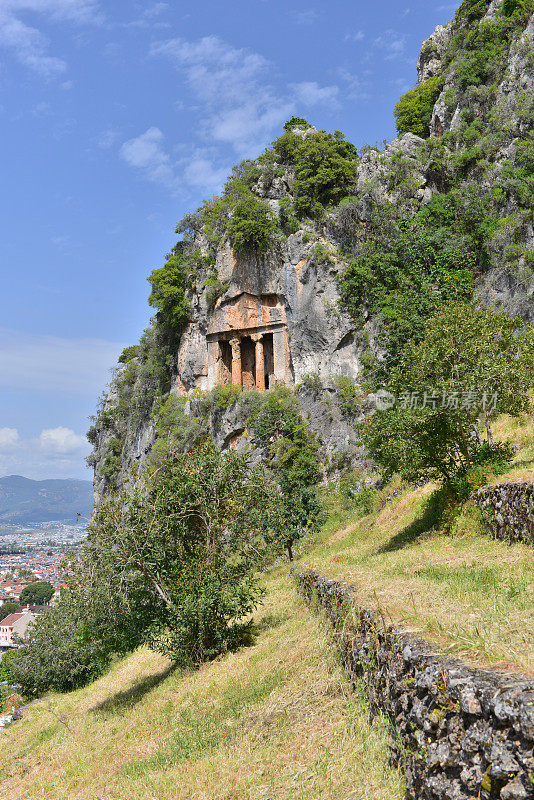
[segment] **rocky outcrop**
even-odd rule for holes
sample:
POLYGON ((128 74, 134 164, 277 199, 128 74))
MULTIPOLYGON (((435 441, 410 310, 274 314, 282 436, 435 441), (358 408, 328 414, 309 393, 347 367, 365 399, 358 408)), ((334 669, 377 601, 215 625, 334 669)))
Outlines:
POLYGON ((306 375, 313 373, 326 380, 340 374, 356 380, 360 372, 361 345, 353 336, 354 324, 349 315, 340 307, 337 277, 346 265, 322 237, 301 230, 291 235, 272 252, 262 256, 235 257, 230 251, 221 256, 218 277, 228 282, 228 287, 212 309, 203 301, 206 290, 202 285, 198 285, 198 299, 193 308, 190 322, 183 334, 177 356, 178 370, 175 389, 178 393, 188 393, 195 389, 210 390, 217 382, 217 375, 210 370, 209 337, 239 335, 243 332, 267 331, 278 326, 284 330, 284 339, 287 343, 286 364, 280 373, 280 381, 295 385, 301 383, 306 375))
POLYGON ((534 544, 534 485, 530 483, 506 483, 482 488, 474 495, 474 501, 481 510, 484 523, 488 530, 494 537, 508 541, 520 541, 530 544, 534 544))
POLYGON ((347 670, 363 687, 373 712, 385 713, 391 725, 390 745, 395 761, 403 766, 406 774, 407 796, 413 800, 530 800, 534 797, 534 681, 487 670, 476 669, 437 654, 431 645, 395 627, 387 627, 380 615, 359 608, 353 588, 325 578, 313 571, 295 573, 298 588, 308 603, 324 611, 334 630, 334 639, 347 670))
MULTIPOLYGON (((355 181, 344 201, 314 221, 293 219, 292 233, 281 222, 281 210, 292 206, 296 176, 290 165, 273 164, 259 175, 251 191, 268 205, 278 221, 279 232, 269 252, 259 255, 234 253, 227 238, 212 247, 206 229, 195 225, 187 245, 202 256, 190 282, 190 318, 171 357, 166 392, 191 399, 197 393, 209 392, 217 384, 235 381, 245 389, 267 389, 280 382, 295 388, 312 383, 322 387, 316 398, 299 392, 303 411, 322 440, 322 454, 333 463, 349 451, 356 454, 358 416, 341 413, 335 390, 339 377, 360 385, 363 363, 368 354, 381 356, 376 334, 378 326, 363 302, 359 320, 350 315, 340 301, 339 279, 366 236, 375 204, 390 203, 406 217, 416 213, 438 193, 450 191, 452 180, 466 197, 473 196, 473 183, 484 197, 495 187, 495 197, 503 197, 494 214, 496 224, 483 265, 475 276, 475 292, 481 303, 495 303, 511 315, 517 314, 534 323, 534 276, 526 254, 534 246, 532 212, 500 187, 516 164, 518 144, 533 122, 529 109, 534 85, 534 18, 513 35, 496 82, 463 88, 457 73, 461 49, 451 61, 451 44, 460 24, 457 17, 447 26, 439 26, 423 44, 418 64, 419 84, 443 76, 443 88, 433 109, 428 140, 406 132, 380 150, 370 146, 355 161, 355 181), (475 149, 462 136, 473 120, 480 129, 475 149), (473 150, 472 161, 462 155, 473 150)), ((155 438, 150 410, 136 400, 136 410, 123 426, 119 444, 112 427, 98 422, 93 460, 97 492, 104 491, 118 459, 120 474, 114 482, 119 484, 132 463, 142 468, 155 438)), ((234 445, 247 426, 236 409, 208 427, 223 447, 234 445)), ((102 407, 105 418, 129 413, 115 388, 128 371, 121 367, 102 407)), ((500 0, 487 1, 486 21, 498 19, 500 0)), ((314 127, 293 129, 304 138, 317 132, 314 127)), ((362 409, 373 410, 372 397, 362 409)), ((138 396, 146 393, 143 385, 136 389, 138 396)))

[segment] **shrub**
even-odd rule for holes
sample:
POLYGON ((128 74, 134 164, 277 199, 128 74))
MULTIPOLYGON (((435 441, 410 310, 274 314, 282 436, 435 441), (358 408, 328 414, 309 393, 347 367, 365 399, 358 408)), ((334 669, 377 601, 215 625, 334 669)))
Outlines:
POLYGON ((443 87, 443 78, 439 76, 431 76, 423 83, 416 86, 403 95, 396 105, 394 111, 398 133, 402 134, 410 132, 423 138, 427 138, 430 134, 429 127, 434 106, 443 87))
POLYGON ((318 373, 308 373, 303 376, 302 381, 303 385, 307 387, 313 391, 318 392, 322 390, 323 385, 322 381, 318 373))
POLYGON ((505 452, 494 448, 490 426, 491 420, 497 413, 519 414, 529 410, 531 403, 529 392, 534 385, 534 335, 532 327, 523 330, 520 318, 513 319, 487 308, 478 308, 472 303, 448 304, 426 323, 423 338, 419 344, 409 343, 404 350, 400 362, 391 375, 390 388, 401 402, 388 410, 377 412, 361 425, 361 436, 364 444, 388 477, 396 471, 409 480, 420 477, 444 479, 449 482, 458 476, 465 476, 470 469, 488 458, 507 457, 505 452), (482 442, 479 429, 481 425, 486 427, 487 443, 482 442))
POLYGON ((118 362, 121 363, 126 363, 135 358, 139 355, 139 345, 131 345, 124 349, 119 357, 118 362))
POLYGON ((317 242, 310 250, 309 257, 315 262, 319 264, 329 264, 334 263, 333 252, 333 248, 326 243, 322 242, 317 242))
POLYGON ((491 199, 482 197, 473 187, 467 185, 446 195, 438 195, 417 214, 411 217, 402 217, 391 204, 369 204, 367 222, 366 239, 356 247, 356 255, 340 278, 340 287, 343 301, 350 312, 361 321, 363 308, 380 317, 379 343, 386 352, 384 358, 367 363, 366 375, 378 384, 386 380, 390 370, 398 361, 402 349, 409 340, 419 341, 425 321, 432 316, 439 305, 457 299, 466 299, 471 295, 474 271, 483 269, 489 260, 486 242, 491 235, 495 223, 489 211, 491 199))
POLYGON ((285 131, 290 131, 296 127, 307 129, 311 127, 310 123, 305 119, 301 117, 296 117, 294 116, 283 125, 285 131))
POLYGON ((528 19, 534 10, 534 0, 503 0, 500 9, 500 13, 506 17, 514 18, 522 23, 526 23, 528 19))
POLYGON ((339 485, 340 493, 347 506, 354 509, 362 516, 369 514, 376 510, 379 497, 379 493, 377 489, 362 482, 361 477, 355 470, 346 473, 342 477, 339 485))
POLYGON ((464 20, 468 23, 478 22, 486 13, 490 4, 490 0, 463 0, 456 12, 455 18, 458 21, 464 20))
POLYGON ((242 387, 234 384, 229 383, 224 385, 220 385, 213 388, 204 399, 201 404, 205 413, 209 413, 213 411, 224 411, 238 401, 242 393, 242 387))
POLYGON ((125 654, 139 645, 143 638, 147 619, 152 618, 151 598, 127 581, 113 581, 113 568, 109 563, 105 566, 94 561, 82 568, 82 561, 73 561, 71 565, 71 588, 62 592, 59 605, 40 616, 27 630, 23 645, 18 650, 16 660, 10 664, 11 678, 22 687, 24 694, 37 695, 50 690, 69 691, 99 677, 109 665, 114 654, 125 654))
POLYGON ((455 70, 460 88, 465 89, 469 86, 475 86, 497 79, 501 72, 509 45, 501 24, 492 22, 485 22, 473 27, 467 34, 463 46, 462 55, 455 65, 455 70))
POLYGON ((269 250, 273 245, 278 229, 272 212, 268 205, 250 193, 236 204, 228 224, 228 233, 232 247, 238 252, 250 252, 263 253, 269 250))
POLYGON ((320 518, 320 509, 316 489, 320 476, 318 457, 319 443, 316 436, 301 416, 297 399, 287 387, 279 387, 269 393, 259 409, 250 417, 249 424, 262 444, 269 445, 271 460, 269 466, 278 481, 282 495, 281 515, 279 519, 278 540, 287 548, 290 559, 293 559, 293 544, 307 532, 316 529, 320 518))
POLYGON ((279 218, 282 228, 289 234, 294 233, 300 229, 300 223, 294 212, 294 207, 292 202, 288 197, 284 197, 279 200, 279 218))
POLYGON ((273 149, 277 159, 293 168, 295 173, 294 190, 294 207, 296 216, 301 219, 307 215, 312 217, 321 216, 328 205, 338 202, 348 191, 355 181, 357 152, 355 146, 346 141, 340 131, 332 134, 320 130, 303 137, 289 129, 273 143, 273 149))
POLYGON ((227 290, 230 282, 229 279, 221 280, 215 271, 206 279, 205 284, 207 288, 206 295, 206 302, 210 310, 214 308, 218 300, 227 290))
POLYGON ((153 271, 148 278, 151 288, 149 299, 149 304, 158 309, 159 320, 166 325, 176 328, 180 328, 188 318, 190 307, 186 294, 190 281, 190 262, 185 253, 183 243, 178 243, 168 255, 164 266, 153 271))
POLYGON ((358 413, 361 409, 361 391, 358 386, 353 383, 349 377, 345 376, 338 376, 335 380, 336 389, 340 402, 340 406, 343 413, 350 416, 358 413))
POLYGON ((208 427, 206 419, 195 415, 191 412, 186 414, 184 410, 186 398, 179 398, 175 395, 170 395, 154 415, 154 426, 156 437, 150 455, 150 462, 153 467, 159 465, 178 454, 186 452, 196 445, 207 435, 208 427))

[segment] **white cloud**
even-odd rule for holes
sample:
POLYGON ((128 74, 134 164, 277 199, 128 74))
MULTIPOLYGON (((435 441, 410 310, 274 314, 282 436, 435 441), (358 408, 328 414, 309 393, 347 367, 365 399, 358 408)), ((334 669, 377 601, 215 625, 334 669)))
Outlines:
POLYGON ((212 189, 217 188, 222 185, 229 172, 229 166, 216 167, 212 159, 198 151, 184 164, 183 176, 185 180, 189 185, 203 189, 212 189))
POLYGON ((290 88, 294 92, 297 102, 309 106, 313 106, 321 104, 328 105, 335 107, 339 107, 338 95, 339 97, 339 87, 334 85, 330 86, 321 86, 316 82, 309 81, 295 84, 290 84, 290 88))
POLYGON ((156 2, 155 4, 149 7, 143 11, 143 16, 147 18, 151 18, 159 15, 165 12, 169 8, 169 4, 164 2, 156 2))
POLYGON ((121 146, 120 153, 121 157, 128 165, 142 170, 149 180, 169 186, 173 186, 175 177, 170 157, 163 147, 164 134, 156 127, 151 127, 142 134, 126 142, 121 146))
POLYGON ((73 22, 77 24, 96 23, 101 21, 96 2, 92 0, 0 0, 0 45, 11 51, 22 64, 46 77, 63 73, 67 67, 65 60, 49 54, 49 39, 37 28, 27 23, 24 18, 29 15, 41 15, 53 21, 66 22, 73 22))
POLYGON ((310 9, 300 10, 294 10, 290 12, 290 15, 293 19, 298 25, 311 25, 319 19, 319 13, 315 9, 311 8, 310 9))
POLYGON ((38 437, 30 438, 20 437, 17 430, 8 428, 0 429, 0 475, 18 474, 35 479, 43 479, 59 477, 67 478, 69 477, 90 478, 90 473, 85 464, 84 458, 89 454, 91 448, 85 436, 76 433, 67 427, 60 426, 56 428, 42 430, 38 437), (2 444, 5 439, 6 445, 2 444))
POLYGON ((365 39, 365 35, 362 30, 358 30, 358 31, 347 33, 344 38, 345 41, 355 42, 359 42, 365 39))
POLYGON ((104 150, 110 150, 120 137, 118 131, 111 128, 109 128, 101 133, 98 138, 98 147, 104 150))
POLYGON ((294 112, 294 101, 289 97, 279 96, 268 81, 268 73, 272 66, 262 55, 248 50, 235 48, 216 36, 208 36, 192 42, 177 38, 154 44, 151 50, 152 56, 165 56, 185 75, 187 84, 200 108, 202 118, 201 125, 207 140, 231 145, 239 156, 244 157, 265 144, 271 132, 294 112))
POLYGON ((11 428, 5 427, 0 429, 0 451, 8 451, 13 449, 17 444, 19 440, 19 434, 17 428, 11 428))
POLYGON ((70 454, 87 449, 88 443, 86 437, 78 435, 72 430, 65 427, 60 426, 53 429, 43 429, 39 437, 40 448, 50 455, 61 455, 70 454))
POLYGON ((391 29, 388 29, 380 36, 375 39, 374 43, 381 51, 385 60, 392 60, 405 57, 407 37, 391 29))
MULTIPOLYGON (((199 118, 193 132, 205 142, 204 148, 182 142, 167 145, 163 131, 153 125, 143 133, 123 143, 119 156, 130 166, 140 171, 146 179, 166 186, 174 192, 190 188, 215 192, 219 190, 235 157, 242 158, 254 157, 272 138, 286 120, 297 113, 299 108, 321 106, 332 109, 340 106, 341 88, 335 85, 322 86, 316 80, 292 83, 276 91, 272 83, 273 65, 259 53, 234 47, 217 36, 212 35, 191 41, 179 37, 153 43, 150 53, 153 57, 164 57, 170 61, 183 78, 186 95, 176 99, 175 108, 178 113, 185 109, 199 118)), ((345 96, 352 100, 360 98, 364 93, 356 91, 355 80, 346 83, 345 96)), ((111 146, 112 142, 103 136, 101 146, 111 146)))
POLYGON ((367 88, 367 83, 358 75, 356 75, 341 67, 338 72, 339 77, 343 82, 346 95, 349 100, 361 100, 370 98, 367 88))
POLYGON ((24 389, 40 391, 63 392, 69 394, 92 394, 96 396, 109 377, 109 370, 115 363, 124 345, 99 339, 67 339, 50 336, 33 336, 0 328, 0 387, 24 389))

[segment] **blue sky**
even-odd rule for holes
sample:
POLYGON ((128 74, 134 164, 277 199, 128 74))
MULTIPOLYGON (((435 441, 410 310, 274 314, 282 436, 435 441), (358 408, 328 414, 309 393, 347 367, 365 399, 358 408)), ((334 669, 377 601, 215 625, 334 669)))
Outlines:
POLYGON ((224 177, 237 161, 257 155, 280 131, 284 121, 294 114, 306 117, 318 127, 342 132, 357 145, 394 138, 393 104, 416 80, 415 64, 422 40, 452 16, 455 6, 419 0, 360 2, 322 2, 265 0, 138 2, 107 0, 0 0, 0 147, 1 171, 0 255, 1 274, 0 361, 0 475, 17 472, 31 477, 91 477, 82 457, 89 451, 83 433, 122 346, 136 341, 149 319, 147 276, 174 243, 174 225, 181 216, 218 191, 224 177))

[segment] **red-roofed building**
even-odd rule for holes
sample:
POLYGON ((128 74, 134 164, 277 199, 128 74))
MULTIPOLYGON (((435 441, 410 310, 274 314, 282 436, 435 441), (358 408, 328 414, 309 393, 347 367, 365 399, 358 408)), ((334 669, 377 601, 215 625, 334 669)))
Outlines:
POLYGON ((36 615, 30 612, 18 612, 10 615, 0 622, 0 653, 6 650, 18 646, 16 639, 23 639, 30 624, 35 621, 36 615))

